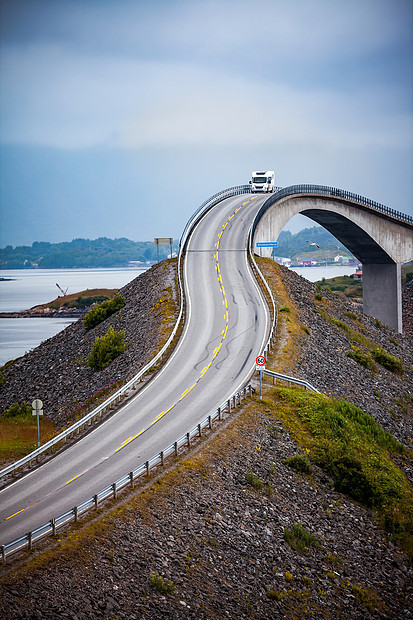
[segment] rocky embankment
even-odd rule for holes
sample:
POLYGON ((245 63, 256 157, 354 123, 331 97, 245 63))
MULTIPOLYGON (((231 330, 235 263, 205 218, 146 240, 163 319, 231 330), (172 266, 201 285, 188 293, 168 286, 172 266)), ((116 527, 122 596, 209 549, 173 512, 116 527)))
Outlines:
POLYGON ((45 415, 56 423, 60 429, 65 427, 79 409, 101 392, 119 381, 126 381, 149 362, 153 353, 160 348, 162 336, 159 329, 162 321, 162 308, 158 301, 175 294, 175 262, 165 261, 157 264, 118 291, 126 301, 125 307, 94 328, 88 331, 84 328, 82 320, 77 321, 24 356, 3 367, 2 374, 5 380, 0 389, 0 394, 3 412, 15 402, 32 402, 36 397, 43 401, 45 415), (127 350, 102 371, 96 371, 85 364, 95 339, 105 334, 110 326, 125 333, 127 350))
MULTIPOLYGON (((11 620, 19 618, 121 619, 136 620, 235 618, 305 618, 324 619, 412 618, 412 571, 404 554, 375 523, 374 514, 335 491, 329 479, 316 467, 311 477, 296 473, 281 462, 300 451, 290 434, 255 399, 193 455, 151 483, 111 515, 87 528, 60 534, 56 549, 37 555, 38 567, 25 564, 20 572, 6 574, 0 584, 0 615, 11 620), (304 552, 291 548, 283 534, 297 522, 314 536, 316 544, 304 552), (250 470, 266 483, 262 489, 254 488, 246 482, 250 470)), ((280 335, 285 349, 295 348, 284 370, 306 379, 320 390, 358 404, 407 445, 411 445, 412 382, 413 344, 411 336, 403 336, 363 315, 357 306, 326 292, 318 302, 316 287, 291 271, 270 267, 289 294, 289 307, 296 306, 303 329, 294 341, 289 340, 288 312, 280 313, 280 335), (371 339, 404 362, 403 377, 378 367, 374 375, 344 354, 352 346, 347 332, 321 314, 320 309, 371 339)), ((55 349, 64 357, 81 345, 86 334, 74 325, 42 349, 45 361, 33 356, 32 369, 48 362, 55 349)), ((151 287, 166 288, 159 271, 147 272, 131 285, 132 299, 143 287, 149 296, 151 287), (147 277, 151 286, 143 285, 141 279, 147 277)), ((19 363, 20 373, 14 368, 15 391, 24 384, 29 367, 19 363)), ((151 321, 136 310, 131 328, 140 334, 140 321, 151 321)), ((74 364, 63 371, 68 376, 62 389, 70 389, 69 372, 85 372, 74 364)), ((42 388, 42 374, 34 370, 36 390, 42 388)), ((119 360, 119 376, 130 367, 119 360)), ((127 363, 137 365, 140 360, 130 358, 127 363)), ((171 272, 165 269, 164 278, 172 278, 171 272)), ((268 367, 278 362, 274 356, 268 367)), ((142 342, 141 351, 149 344, 142 342)))

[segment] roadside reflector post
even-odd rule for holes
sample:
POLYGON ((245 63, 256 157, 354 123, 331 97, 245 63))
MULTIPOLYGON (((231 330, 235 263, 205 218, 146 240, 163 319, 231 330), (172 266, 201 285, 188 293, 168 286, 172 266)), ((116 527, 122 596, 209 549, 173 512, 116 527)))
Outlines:
MULTIPOLYGON (((32 414, 37 416, 37 425, 38 443, 38 447, 40 447, 40 435, 39 416, 44 414, 43 413, 43 404, 41 400, 39 399, 35 399, 32 403, 32 414)), ((37 461, 37 456, 36 459, 37 461)))

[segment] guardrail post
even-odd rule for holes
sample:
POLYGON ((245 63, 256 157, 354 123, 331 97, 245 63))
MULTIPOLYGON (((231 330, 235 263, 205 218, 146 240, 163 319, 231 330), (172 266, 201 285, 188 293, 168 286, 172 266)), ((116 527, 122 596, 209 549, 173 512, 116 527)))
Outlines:
POLYGON ((200 438, 202 435, 201 424, 198 424, 198 434, 200 438))
POLYGON ((187 432, 187 446, 190 447, 190 434, 191 433, 187 432))
POLYGON ((161 463, 161 465, 164 466, 164 453, 162 450, 160 453, 161 463))
POLYGON ((32 532, 29 532, 28 535, 28 549, 31 550, 32 548, 32 532))
POLYGON ((179 442, 175 441, 174 446, 175 452, 175 456, 178 456, 178 443, 179 442))
POLYGON ((95 494, 94 497, 94 502, 95 510, 99 509, 98 508, 98 494, 95 494))
POLYGON ((78 508, 76 505, 73 510, 74 510, 74 520, 76 524, 78 521, 78 508))
POLYGON ((208 420, 208 426, 210 430, 212 427, 212 417, 213 416, 209 415, 208 420))
POLYGON ((3 545, 1 546, 2 558, 2 564, 5 565, 6 565, 6 558, 5 545, 3 545))
POLYGON ((113 493, 113 499, 117 500, 117 486, 115 481, 112 485, 113 493))
POLYGON ((221 421, 222 417, 221 407, 219 407, 218 410, 218 420, 221 421))
POLYGON ((55 536, 56 534, 56 522, 55 518, 52 518, 51 521, 52 531, 52 535, 55 536))
POLYGON ((149 476, 150 470, 149 461, 146 461, 146 475, 149 476))
POLYGON ((227 404, 227 408, 229 413, 231 410, 231 399, 228 399, 227 404))
POLYGON ((133 490, 134 487, 134 477, 133 472, 132 470, 129 474, 130 481, 130 485, 133 490))

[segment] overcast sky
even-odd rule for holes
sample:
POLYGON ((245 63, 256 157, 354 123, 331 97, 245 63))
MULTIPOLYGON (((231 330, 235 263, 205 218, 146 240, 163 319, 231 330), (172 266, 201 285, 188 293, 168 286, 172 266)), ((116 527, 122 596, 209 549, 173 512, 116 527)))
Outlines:
MULTIPOLYGON (((254 168, 275 169, 277 186, 306 183, 331 185, 361 194, 403 212, 413 214, 413 0, 172 0, 1 0, 0 151, 1 217, 0 246, 30 244, 34 241, 66 241, 79 237, 127 237, 134 240, 152 240, 154 236, 180 236, 189 217, 207 197, 227 187, 247 183, 254 168)), ((313 223, 302 216, 295 228, 313 223)))

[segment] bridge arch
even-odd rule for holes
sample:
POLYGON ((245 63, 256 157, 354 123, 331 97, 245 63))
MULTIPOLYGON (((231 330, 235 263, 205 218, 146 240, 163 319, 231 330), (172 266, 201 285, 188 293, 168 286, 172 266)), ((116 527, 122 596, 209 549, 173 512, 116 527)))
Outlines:
POLYGON ((253 226, 253 244, 255 253, 270 256, 271 249, 257 248, 257 243, 276 240, 286 224, 296 214, 304 215, 321 225, 337 238, 363 265, 363 311, 401 332, 402 328, 401 265, 413 259, 413 218, 358 195, 331 187, 308 185, 285 187, 269 197, 259 211, 253 226))

